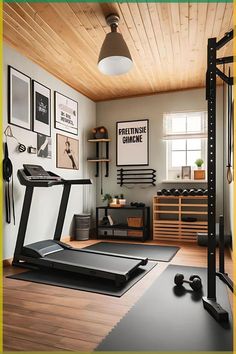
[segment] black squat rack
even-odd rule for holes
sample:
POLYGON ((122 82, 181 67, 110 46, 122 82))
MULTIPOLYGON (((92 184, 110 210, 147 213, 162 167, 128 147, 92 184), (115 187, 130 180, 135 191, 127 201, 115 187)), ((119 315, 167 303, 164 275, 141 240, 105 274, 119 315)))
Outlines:
POLYGON ((216 66, 233 62, 233 56, 217 58, 217 51, 226 45, 226 44, 233 39, 233 29, 230 32, 226 33, 224 37, 217 42, 216 38, 212 38, 208 39, 206 85, 206 98, 208 102, 208 258, 207 291, 207 296, 202 298, 204 307, 217 321, 222 322, 228 321, 228 312, 223 309, 217 301, 216 296, 216 80, 217 76, 229 85, 233 86, 233 78, 226 75, 216 66))

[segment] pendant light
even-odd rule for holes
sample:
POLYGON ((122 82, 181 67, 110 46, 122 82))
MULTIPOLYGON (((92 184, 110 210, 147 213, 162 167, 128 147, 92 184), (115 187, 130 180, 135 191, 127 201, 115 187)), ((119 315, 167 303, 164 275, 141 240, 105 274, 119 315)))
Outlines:
POLYGON ((107 34, 101 48, 99 57, 98 62, 98 67, 101 72, 106 75, 119 75, 127 73, 131 69, 133 65, 132 59, 128 48, 123 38, 122 34, 117 32, 118 23, 120 18, 117 14, 111 14, 106 17, 107 24, 111 27, 111 32, 107 34))

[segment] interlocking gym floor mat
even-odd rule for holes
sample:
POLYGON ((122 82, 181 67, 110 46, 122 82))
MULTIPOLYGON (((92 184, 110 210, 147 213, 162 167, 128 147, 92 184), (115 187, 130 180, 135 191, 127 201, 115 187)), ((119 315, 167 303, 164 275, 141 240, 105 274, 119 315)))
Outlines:
POLYGON ((174 287, 174 277, 176 273, 183 273, 187 280, 191 274, 197 274, 201 276, 203 283, 203 293, 206 294, 206 282, 207 270, 203 268, 187 267, 170 265, 166 269, 156 280, 141 298, 107 336, 96 349, 98 351, 156 351, 177 351, 181 352, 202 351, 232 351, 233 345, 233 339, 232 316, 226 286, 217 278, 217 299, 223 308, 230 312, 230 321, 229 325, 222 325, 215 321, 211 316, 203 307, 201 298, 202 294, 194 293, 186 283, 185 286, 186 290, 174 287))
POLYGON ((149 261, 146 266, 141 266, 129 281, 121 288, 116 287, 113 281, 91 277, 73 274, 68 272, 48 270, 44 271, 36 270, 28 271, 8 276, 6 277, 13 279, 27 281, 49 285, 68 288, 85 291, 98 293, 118 297, 120 297, 126 292, 140 280, 153 268, 158 264, 155 262, 149 261))
POLYGON ((179 247, 166 246, 148 245, 139 244, 121 243, 104 242, 100 242, 84 248, 97 251, 109 253, 120 254, 137 257, 142 257, 147 258, 151 260, 158 261, 169 262, 175 255, 179 251, 179 247))

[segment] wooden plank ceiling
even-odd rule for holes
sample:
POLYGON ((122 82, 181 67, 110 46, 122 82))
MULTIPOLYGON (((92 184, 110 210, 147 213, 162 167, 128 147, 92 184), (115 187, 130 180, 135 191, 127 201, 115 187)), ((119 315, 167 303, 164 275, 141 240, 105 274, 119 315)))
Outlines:
MULTIPOLYGON (((206 63, 206 52, 207 38, 215 36, 219 38, 233 27, 233 5, 228 3, 101 3, 4 3, 4 40, 24 55, 78 91, 95 101, 149 94, 204 86, 206 63), (134 63, 134 68, 127 74, 116 77, 108 77, 99 72, 97 66, 97 60, 102 43, 106 34, 111 29, 106 25, 105 16, 114 12, 118 13, 121 18, 119 28, 130 50, 134 63)), ((231 53, 232 48, 229 44, 222 54, 227 55, 231 53)))

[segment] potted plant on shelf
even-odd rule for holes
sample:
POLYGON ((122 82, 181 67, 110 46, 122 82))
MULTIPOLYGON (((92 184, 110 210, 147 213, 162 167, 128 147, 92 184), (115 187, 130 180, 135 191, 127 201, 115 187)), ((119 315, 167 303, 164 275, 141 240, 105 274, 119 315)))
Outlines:
POLYGON ((112 201, 113 198, 112 197, 109 193, 107 193, 102 196, 102 200, 103 202, 107 201, 107 205, 109 206, 109 205, 112 201))
POLYGON ((194 170, 194 180, 205 180, 205 170, 201 168, 204 163, 203 159, 199 158, 195 161, 195 165, 196 165, 198 169, 196 170, 194 170))

